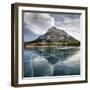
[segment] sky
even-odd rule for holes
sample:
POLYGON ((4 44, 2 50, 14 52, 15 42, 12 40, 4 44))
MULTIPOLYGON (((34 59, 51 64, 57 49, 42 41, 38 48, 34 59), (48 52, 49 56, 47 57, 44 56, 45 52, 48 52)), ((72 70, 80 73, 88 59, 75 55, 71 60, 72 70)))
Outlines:
POLYGON ((42 35, 48 31, 48 29, 52 27, 53 26, 58 27, 56 28, 62 29, 68 33, 68 34, 72 36, 76 39, 80 41, 80 14, 70 13, 50 13, 34 12, 24 12, 23 19, 24 23, 23 21, 24 25, 24 41, 30 41, 34 40, 41 35, 42 35))

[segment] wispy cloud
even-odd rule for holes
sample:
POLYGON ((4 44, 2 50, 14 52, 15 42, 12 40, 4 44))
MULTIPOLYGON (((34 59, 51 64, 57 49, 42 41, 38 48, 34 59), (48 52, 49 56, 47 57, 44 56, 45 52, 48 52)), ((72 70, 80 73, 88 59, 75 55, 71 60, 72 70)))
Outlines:
POLYGON ((53 16, 55 21, 55 25, 59 28, 62 28, 63 29, 71 35, 77 39, 80 40, 80 14, 74 14, 76 13, 73 14, 69 13, 71 14, 67 13, 69 14, 65 13, 61 13, 59 14, 51 14, 51 16, 53 16))
POLYGON ((54 18, 52 17, 48 14, 34 13, 32 13, 28 12, 24 14, 24 21, 27 25, 28 30, 29 28, 35 33, 41 35, 45 33, 48 29, 49 28, 53 25, 54 25, 54 18))

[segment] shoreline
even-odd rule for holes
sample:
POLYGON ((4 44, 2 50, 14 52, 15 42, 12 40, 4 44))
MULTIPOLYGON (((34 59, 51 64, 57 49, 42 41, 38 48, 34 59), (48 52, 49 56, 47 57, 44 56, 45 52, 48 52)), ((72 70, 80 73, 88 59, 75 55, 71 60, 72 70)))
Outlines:
POLYGON ((49 46, 33 46, 27 45, 29 46, 25 46, 23 47, 28 49, 31 48, 53 48, 57 47, 61 48, 59 47, 64 48, 72 48, 76 47, 74 48, 79 47, 81 46, 55 46, 57 45, 49 46))

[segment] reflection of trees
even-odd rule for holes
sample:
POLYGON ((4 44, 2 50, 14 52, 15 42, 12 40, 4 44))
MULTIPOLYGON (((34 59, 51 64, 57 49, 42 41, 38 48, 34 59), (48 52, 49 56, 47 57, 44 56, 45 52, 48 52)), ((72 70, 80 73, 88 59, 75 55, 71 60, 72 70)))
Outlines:
POLYGON ((50 62, 48 63, 54 64, 58 62, 59 61, 64 61, 65 60, 76 53, 79 49, 77 48, 72 48, 64 49, 60 49, 53 47, 54 48, 50 47, 52 48, 49 47, 47 48, 37 48, 33 49, 36 50, 38 55, 42 56, 48 60, 50 62))

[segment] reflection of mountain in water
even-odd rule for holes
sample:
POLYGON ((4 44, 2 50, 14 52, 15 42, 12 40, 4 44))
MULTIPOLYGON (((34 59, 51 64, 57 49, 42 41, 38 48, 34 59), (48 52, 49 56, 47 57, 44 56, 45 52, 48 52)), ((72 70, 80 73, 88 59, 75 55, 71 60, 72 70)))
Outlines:
POLYGON ((54 76, 69 75, 79 75, 80 73, 80 58, 79 54, 80 50, 78 47, 72 47, 68 48, 70 47, 66 48, 68 47, 58 48, 54 48, 55 47, 51 48, 39 48, 25 49, 24 54, 24 75, 25 77, 40 76, 54 76))
POLYGON ((79 48, 69 48, 67 49, 63 48, 65 49, 57 48, 40 48, 42 49, 38 48, 36 49, 39 55, 42 56, 48 60, 50 64, 54 64, 58 62, 60 59, 60 61, 64 61, 65 60, 71 56, 76 53, 77 50, 78 52, 79 48))

